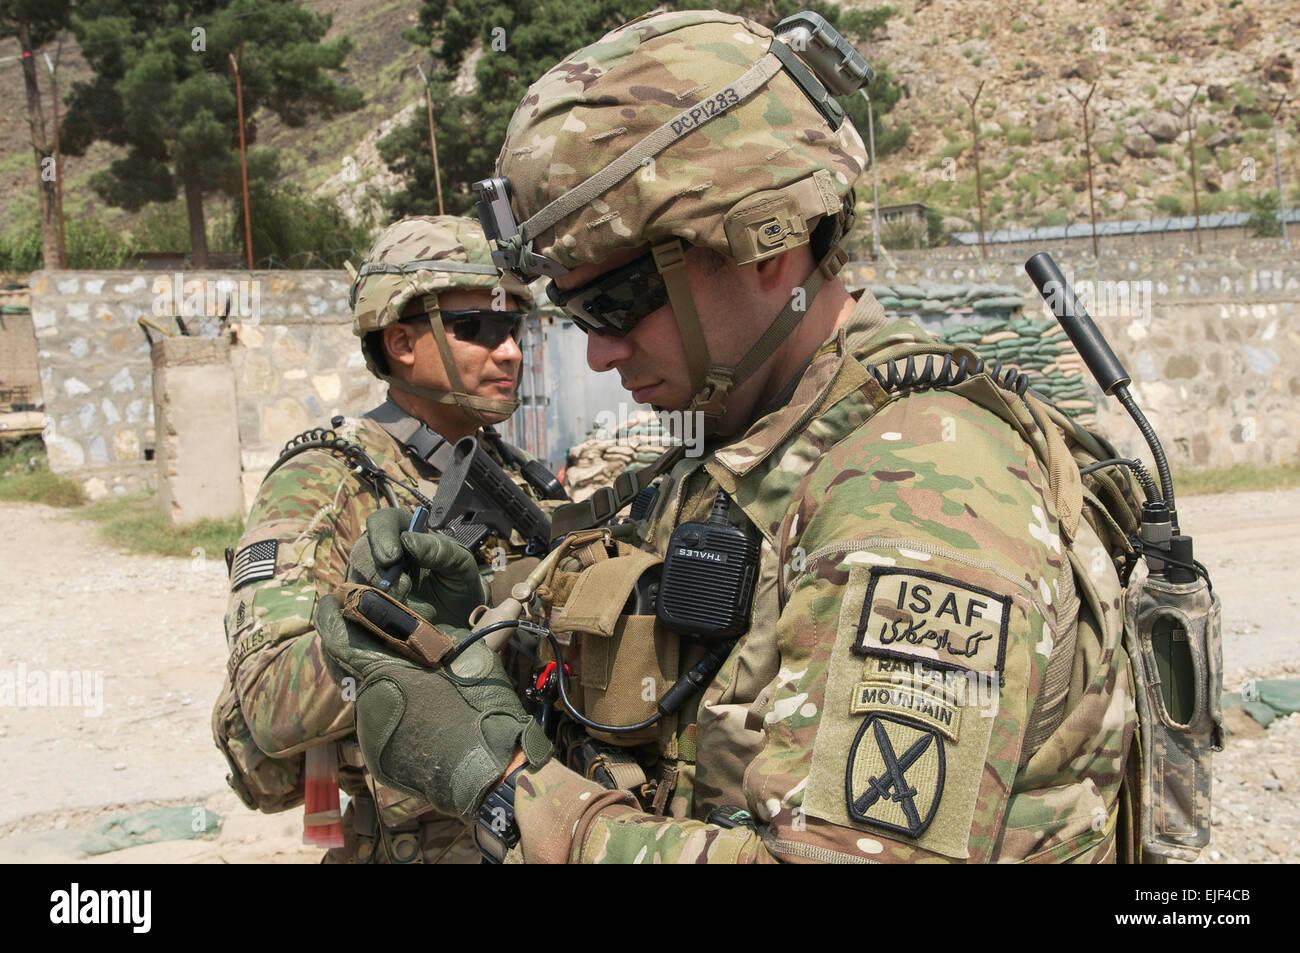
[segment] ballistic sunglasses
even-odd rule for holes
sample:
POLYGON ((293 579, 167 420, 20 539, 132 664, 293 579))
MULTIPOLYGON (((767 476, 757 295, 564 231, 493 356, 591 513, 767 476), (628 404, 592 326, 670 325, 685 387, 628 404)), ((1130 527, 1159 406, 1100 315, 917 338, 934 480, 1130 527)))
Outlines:
MULTIPOLYGON (((478 344, 490 350, 497 349, 509 336, 518 343, 521 339, 525 313, 518 311, 502 311, 490 309, 472 309, 468 310, 444 310, 440 312, 444 328, 448 334, 460 341, 478 344)), ((403 323, 426 320, 431 316, 426 313, 402 317, 403 323)))
POLYGON ((655 263, 652 251, 628 263, 601 275, 589 283, 568 291, 559 290, 552 279, 547 285, 547 294, 552 303, 563 310, 584 332, 620 337, 628 333, 647 315, 664 306, 668 299, 666 284, 655 263))

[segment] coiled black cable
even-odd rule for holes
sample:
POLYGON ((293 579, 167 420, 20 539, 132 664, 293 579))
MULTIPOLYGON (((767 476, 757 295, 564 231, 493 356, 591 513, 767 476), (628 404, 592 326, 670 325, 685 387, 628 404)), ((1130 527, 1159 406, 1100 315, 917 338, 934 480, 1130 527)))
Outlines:
POLYGON ((978 358, 972 366, 964 355, 955 364, 951 354, 943 355, 941 363, 936 367, 933 360, 939 355, 927 354, 922 365, 917 365, 915 355, 907 357, 901 366, 896 358, 886 361, 882 370, 880 365, 869 365, 867 369, 882 388, 891 392, 907 389, 920 390, 955 386, 974 376, 987 371, 998 385, 1023 397, 1030 385, 1029 377, 1019 369, 996 362, 989 364, 978 358))
POLYGON ((1148 501, 1153 502, 1160 502, 1161 498, 1159 491, 1149 473, 1139 460, 1122 458, 1112 458, 1099 461, 1080 469, 1080 474, 1085 475, 1107 466, 1124 466, 1132 471, 1140 484, 1148 501))
POLYGON ((396 507, 398 503, 391 487, 396 486, 406 491, 419 504, 431 509, 433 502, 415 487, 394 477, 379 467, 360 445, 349 442, 330 429, 317 427, 303 432, 287 441, 278 458, 266 472, 267 477, 288 460, 301 453, 314 449, 322 449, 336 453, 343 457, 348 467, 371 481, 377 491, 382 492, 389 505, 396 507))

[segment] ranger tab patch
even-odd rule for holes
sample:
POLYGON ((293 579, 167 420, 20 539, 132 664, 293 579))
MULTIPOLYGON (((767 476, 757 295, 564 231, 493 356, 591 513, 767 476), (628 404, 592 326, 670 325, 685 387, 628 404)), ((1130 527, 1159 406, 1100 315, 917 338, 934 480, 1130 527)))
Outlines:
POLYGON ((936 729, 884 714, 871 714, 860 726, 849 754, 845 785, 848 815, 853 820, 917 839, 934 820, 943 791, 945 771, 944 743, 936 729))
POLYGON ((935 668, 989 673, 1001 672, 1004 667, 1010 598, 948 577, 916 569, 872 567, 852 652, 859 655, 922 661, 935 668))
POLYGON ((249 544, 238 551, 234 557, 230 589, 234 590, 247 583, 271 578, 275 575, 278 547, 278 540, 264 540, 249 544))

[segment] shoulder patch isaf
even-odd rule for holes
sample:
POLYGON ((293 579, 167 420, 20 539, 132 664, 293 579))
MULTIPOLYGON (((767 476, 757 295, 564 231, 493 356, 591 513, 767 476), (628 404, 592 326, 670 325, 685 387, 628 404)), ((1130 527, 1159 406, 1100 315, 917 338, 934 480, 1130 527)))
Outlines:
POLYGON ((937 729, 885 714, 872 714, 865 719, 858 730, 849 753, 845 784, 848 816, 853 820, 914 838, 924 833, 934 819, 943 793, 945 770, 944 744, 937 729))
POLYGON ((852 652, 859 655, 920 661, 936 668, 1000 674, 1005 664, 1007 629, 1011 598, 955 579, 918 569, 872 567, 852 652))
POLYGON ((275 575, 278 550, 278 540, 263 540, 246 545, 236 553, 233 562, 231 581, 231 589, 234 590, 247 583, 271 578, 275 575))

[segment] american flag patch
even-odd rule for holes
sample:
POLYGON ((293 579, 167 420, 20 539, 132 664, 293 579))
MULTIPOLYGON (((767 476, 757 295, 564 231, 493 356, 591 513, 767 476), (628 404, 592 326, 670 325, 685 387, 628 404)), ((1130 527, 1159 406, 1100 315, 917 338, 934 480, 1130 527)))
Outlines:
POLYGON ((275 572, 278 544, 278 540, 267 540, 252 543, 238 551, 233 562, 231 589, 236 589, 246 583, 270 578, 274 576, 275 572))

